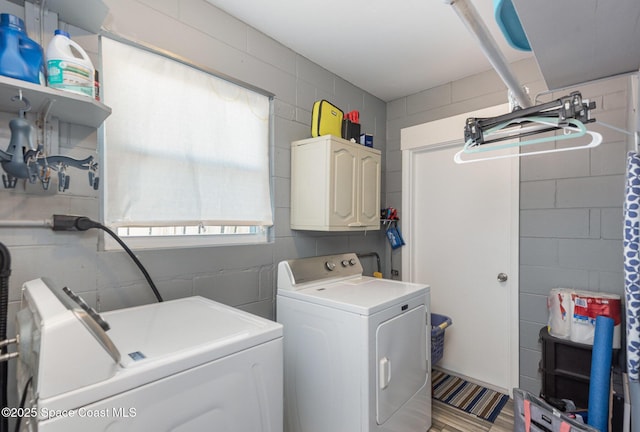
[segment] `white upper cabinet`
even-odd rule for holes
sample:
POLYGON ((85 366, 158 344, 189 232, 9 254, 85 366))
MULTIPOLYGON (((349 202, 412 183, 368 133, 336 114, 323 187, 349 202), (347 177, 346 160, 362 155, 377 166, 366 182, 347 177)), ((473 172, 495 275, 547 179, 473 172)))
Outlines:
POLYGON ((376 230, 380 229, 380 214, 381 156, 379 151, 332 136, 327 135, 319 137, 292 142, 291 153, 291 228, 302 230, 333 231, 353 231, 376 230))

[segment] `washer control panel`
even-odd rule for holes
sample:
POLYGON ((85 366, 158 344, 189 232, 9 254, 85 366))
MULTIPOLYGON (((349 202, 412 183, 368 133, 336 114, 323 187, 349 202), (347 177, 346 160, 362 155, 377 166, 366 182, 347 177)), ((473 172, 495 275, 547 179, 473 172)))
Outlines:
POLYGON ((357 259, 352 258, 348 260, 347 259, 343 259, 341 262, 342 267, 345 267, 354 266, 359 263, 357 259))
POLYGON ((360 261, 355 253, 344 253, 346 254, 330 255, 296 259, 284 261, 279 264, 278 273, 278 285, 279 289, 295 289, 296 285, 328 279, 353 277, 362 275, 363 271, 360 261))

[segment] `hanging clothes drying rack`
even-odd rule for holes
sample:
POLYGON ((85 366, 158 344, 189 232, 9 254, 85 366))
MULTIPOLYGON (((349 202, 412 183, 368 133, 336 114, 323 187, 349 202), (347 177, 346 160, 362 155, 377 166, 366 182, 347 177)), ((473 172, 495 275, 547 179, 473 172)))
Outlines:
POLYGON ((467 118, 464 131, 465 144, 462 150, 455 154, 454 161, 458 164, 529 155, 536 155, 555 152, 591 148, 598 146, 602 141, 602 135, 596 132, 587 131, 585 124, 595 121, 591 116, 591 112, 595 107, 595 102, 583 100, 580 92, 572 92, 571 94, 550 102, 526 108, 517 109, 510 113, 490 118, 467 118), (463 159, 463 155, 499 150, 515 147, 520 147, 554 141, 568 140, 581 137, 588 134, 592 137, 591 142, 571 147, 564 147, 520 153, 512 153, 480 158, 463 159), (562 129, 563 134, 549 136, 522 141, 513 141, 514 139, 562 129), (512 142, 504 143, 505 139, 512 142))
POLYGON ((486 119, 469 118, 465 123, 464 146, 453 158, 456 163, 468 163, 486 160, 535 155, 573 150, 594 148, 602 142, 601 134, 586 130, 585 124, 595 121, 589 113, 595 108, 595 103, 584 100, 579 92, 574 92, 569 95, 551 102, 533 106, 525 88, 521 86, 495 41, 470 0, 445 0, 454 10, 469 30, 476 38, 490 63, 506 85, 517 104, 512 112, 504 115, 486 119), (463 155, 543 143, 553 141, 578 138, 588 134, 593 139, 588 144, 535 151, 513 153, 477 158, 463 159, 463 155), (563 135, 553 136, 523 141, 512 141, 525 137, 555 130, 563 130, 563 135), (496 141, 513 140, 508 144, 494 145, 496 141))

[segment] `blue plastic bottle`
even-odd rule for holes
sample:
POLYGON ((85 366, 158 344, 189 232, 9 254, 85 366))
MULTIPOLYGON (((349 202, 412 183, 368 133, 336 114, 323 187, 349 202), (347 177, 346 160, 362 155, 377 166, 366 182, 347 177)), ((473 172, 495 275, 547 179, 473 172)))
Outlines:
POLYGON ((0 16, 0 75, 2 75, 38 84, 44 84, 44 57, 42 47, 37 43, 28 37, 25 28, 24 21, 18 17, 10 14, 2 13, 0 16))

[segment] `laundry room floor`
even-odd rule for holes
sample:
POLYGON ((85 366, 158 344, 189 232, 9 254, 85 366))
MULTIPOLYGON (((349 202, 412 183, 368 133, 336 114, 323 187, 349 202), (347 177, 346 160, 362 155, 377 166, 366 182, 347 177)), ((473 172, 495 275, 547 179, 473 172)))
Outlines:
POLYGON ((469 414, 436 400, 432 400, 432 426, 428 432, 512 432, 514 423, 513 401, 511 398, 502 409, 499 415, 493 423, 469 414))

